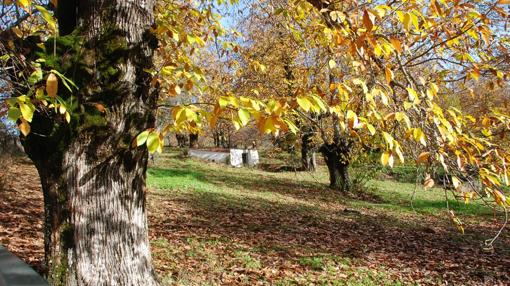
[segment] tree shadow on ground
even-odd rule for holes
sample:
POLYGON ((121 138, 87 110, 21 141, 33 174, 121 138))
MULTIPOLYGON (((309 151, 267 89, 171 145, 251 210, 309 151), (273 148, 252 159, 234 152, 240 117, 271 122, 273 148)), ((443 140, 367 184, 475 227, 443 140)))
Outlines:
POLYGON ((329 201, 332 199, 343 200, 344 196, 338 191, 333 191, 327 187, 327 185, 319 181, 315 182, 305 181, 294 179, 299 177, 300 173, 292 173, 292 178, 281 178, 274 176, 268 179, 266 174, 261 174, 257 172, 249 173, 248 172, 238 173, 238 169, 227 167, 223 168, 217 172, 212 172, 205 166, 194 166, 186 166, 186 169, 170 168, 165 169, 159 168, 153 168, 149 170, 155 178, 159 178, 163 179, 175 176, 179 176, 183 178, 193 178, 201 182, 214 185, 220 188, 225 187, 235 189, 246 190, 258 192, 273 192, 292 197, 296 199, 313 200, 322 200, 329 201))
MULTIPOLYGON (((380 211, 347 212, 341 207, 331 208, 332 204, 339 204, 344 198, 328 190, 316 190, 312 184, 308 186, 282 180, 269 180, 258 174, 240 177, 227 171, 219 173, 207 173, 205 168, 195 167, 192 172, 198 172, 197 179, 220 187, 245 188, 247 192, 271 191, 289 197, 289 201, 272 199, 211 191, 157 190, 148 197, 154 211, 150 215, 151 237, 163 237, 173 241, 193 237, 206 240, 215 237, 234 240, 247 247, 273 252, 271 256, 262 256, 261 259, 276 268, 285 268, 288 261, 298 261, 304 257, 322 256, 326 255, 354 260, 361 265, 382 265, 397 278, 405 272, 409 281, 430 277, 461 284, 510 283, 510 277, 507 271, 510 267, 510 241, 506 235, 496 242, 496 252, 486 252, 479 246, 483 238, 495 231, 492 226, 471 226, 464 235, 460 235, 450 226, 445 227, 445 223, 431 220, 424 216, 407 220, 405 215, 401 218, 388 215, 380 211), (307 200, 316 201, 310 204, 307 200)), ((184 175, 189 176, 191 171, 184 171, 184 175)))

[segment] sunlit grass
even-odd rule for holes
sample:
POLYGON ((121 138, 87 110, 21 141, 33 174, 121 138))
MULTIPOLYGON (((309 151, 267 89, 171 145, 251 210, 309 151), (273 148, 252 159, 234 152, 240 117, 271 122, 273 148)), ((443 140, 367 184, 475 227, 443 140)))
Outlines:
POLYGON ((328 180, 327 168, 320 166, 316 172, 267 172, 254 168, 235 168, 225 165, 195 160, 188 158, 180 158, 179 152, 171 151, 159 157, 155 167, 149 168, 148 173, 148 186, 157 190, 178 190, 182 192, 204 192, 215 193, 240 198, 256 198, 273 202, 309 206, 313 203, 336 200, 354 207, 379 208, 397 212, 410 213, 415 212, 430 215, 445 215, 441 213, 447 210, 446 195, 450 209, 461 215, 493 215, 493 209, 483 204, 480 199, 472 201, 467 205, 462 199, 455 199, 449 190, 446 194, 442 189, 436 188, 428 190, 410 183, 402 183, 391 180, 373 180, 368 183, 365 191, 375 195, 377 201, 368 201, 344 198, 327 188, 328 180), (305 188, 310 195, 305 197, 292 189, 299 188, 300 193, 305 188), (318 194, 333 193, 325 197, 318 194))
MULTIPOLYGON (((409 285, 409 277, 401 281, 394 276, 383 263, 367 268, 365 258, 321 250, 317 245, 309 247, 306 243, 292 243, 281 238, 283 233, 291 233, 298 227, 297 236, 306 241, 306 235, 315 228, 320 233, 329 231, 330 226, 349 224, 353 221, 372 228, 374 223, 381 227, 411 233, 430 225, 430 218, 437 218, 443 228, 446 224, 452 230, 451 239, 458 240, 463 239, 448 222, 444 193, 441 189, 425 190, 417 187, 412 208, 410 199, 415 189, 415 184, 397 182, 392 180, 371 180, 364 191, 370 193, 367 200, 357 199, 359 194, 346 196, 328 188, 328 174, 324 166, 320 166, 317 172, 269 172, 254 168, 235 168, 224 165, 185 158, 177 151, 169 151, 158 157, 147 173, 152 199, 170 201, 172 208, 151 210, 159 215, 159 221, 166 221, 166 214, 182 207, 183 212, 169 220, 172 228, 180 229, 185 236, 177 238, 157 237, 151 241, 156 265, 165 285, 221 285, 230 283, 240 285, 409 285), (236 236, 269 232, 273 240, 266 238, 264 243, 259 244, 236 236), (221 232, 210 236, 216 226, 230 233, 221 232), (204 224, 207 231, 200 233, 195 231, 203 230, 204 224), (279 276, 273 280, 266 279, 275 275, 279 276), (346 209, 355 211, 350 214, 346 209), (276 267, 279 272, 272 272, 276 267)), ((480 217, 492 215, 492 210, 476 202, 468 205, 454 200, 450 197, 449 205, 457 214, 480 217)), ((429 284, 444 284, 439 276, 422 279, 429 284)))

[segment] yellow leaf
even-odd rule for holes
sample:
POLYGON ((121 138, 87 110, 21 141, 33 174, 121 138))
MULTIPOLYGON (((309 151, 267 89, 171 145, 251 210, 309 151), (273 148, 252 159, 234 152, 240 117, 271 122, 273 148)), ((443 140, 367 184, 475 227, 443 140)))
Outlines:
POLYGON ((408 95, 409 101, 413 102, 417 97, 418 99, 418 95, 417 93, 413 88, 409 87, 407 88, 406 88, 408 92, 408 95))
POLYGON ((28 12, 30 12, 31 0, 19 0, 17 1, 19 6, 28 12))
POLYGON ((425 134, 423 132, 420 128, 415 128, 413 131, 413 135, 415 140, 419 142, 424 146, 426 146, 427 145, 426 140, 425 134))
POLYGON ((296 99, 298 104, 301 108, 307 112, 309 111, 312 105, 310 101, 305 97, 298 96, 296 99))
POLYGON ((480 70, 476 68, 474 68, 469 74, 471 78, 472 78, 477 81, 479 80, 480 74, 480 70))
POLYGON ((386 80, 388 84, 393 80, 394 76, 394 75, 391 69, 387 67, 385 69, 385 74, 386 80))
POLYGON ((221 108, 227 107, 230 102, 228 98, 223 96, 222 96, 218 99, 218 103, 221 108))
POLYGON ((411 15, 408 13, 404 13, 403 20, 403 22, 402 20, 405 29, 409 31, 411 28, 411 15))
POLYGON ((25 119, 21 119, 21 124, 18 126, 21 132, 24 136, 26 136, 30 133, 30 129, 31 129, 29 124, 25 119))
POLYGON ((46 91, 49 97, 54 98, 56 97, 58 89, 58 80, 54 73, 50 73, 47 79, 46 84, 46 91))
POLYGON ((392 136, 388 133, 383 131, 382 134, 384 139, 388 145, 390 149, 393 149, 394 144, 393 141, 394 140, 392 136))
MULTIPOLYGON (((413 13, 410 14, 411 20, 411 21, 416 30, 418 31, 420 30, 418 16, 413 13)), ((418 12, 416 11, 416 13, 420 13, 418 12)))
POLYGON ((390 41, 395 50, 399 53, 403 53, 401 52, 403 51, 401 42, 396 38, 391 38, 390 41))
POLYGON ((238 110, 238 115, 241 122, 243 126, 247 125, 250 119, 250 114, 248 110, 242 108, 238 110))
POLYGON ((469 204, 469 201, 477 194, 474 192, 467 192, 463 193, 463 196, 465 204, 469 204))
POLYGON ((332 69, 336 67, 337 66, 336 62, 332 59, 330 59, 328 63, 330 69, 332 69))
POLYGON ((493 194, 497 204, 501 206, 505 206, 504 205, 506 201, 506 197, 499 191, 494 189, 493 194))
POLYGON ((428 189, 432 188, 435 184, 434 180, 429 176, 428 175, 424 181, 424 189, 428 189))
POLYGON ((391 151, 385 151, 381 156, 381 162, 383 166, 385 166, 389 164, 390 158, 392 156, 390 152, 391 151))
POLYGON ((43 100, 44 98, 44 88, 40 87, 41 88, 37 88, 36 93, 35 95, 36 99, 43 100))
POLYGON ((371 124, 368 124, 367 122, 366 126, 369 132, 372 136, 375 135, 376 131, 375 127, 371 124))
POLYGON ((57 27, 55 19, 51 13, 45 8, 44 7, 39 5, 35 5, 36 9, 41 13, 41 15, 43 18, 48 24, 53 31, 56 31, 57 27))
POLYGON ((184 115, 186 120, 189 121, 196 121, 198 120, 198 116, 196 112, 190 108, 185 108, 184 111, 184 115))
POLYGON ((391 153, 388 159, 388 165, 392 168, 393 168, 394 162, 394 157, 392 153, 391 153))
POLYGON ((35 106, 30 102, 27 103, 19 102, 20 110, 22 114, 22 116, 26 121, 31 122, 33 117, 33 114, 35 110, 35 106))
POLYGON ((348 110, 347 113, 346 117, 348 121, 349 126, 352 130, 352 128, 356 128, 358 125, 358 118, 356 114, 356 113, 351 110, 348 110))
POLYGON ((452 183, 455 189, 458 189, 460 187, 461 183, 459 179, 455 176, 452 176, 452 183))
POLYGON ((373 24, 372 20, 367 10, 365 10, 363 16, 363 23, 368 32, 372 30, 374 25, 373 24))
POLYGON ((395 119, 396 113, 392 112, 384 116, 384 118, 383 118, 385 122, 389 122, 391 120, 395 119))
POLYGON ((416 164, 426 163, 428 160, 430 156, 430 152, 422 152, 418 157, 416 161, 418 163, 416 164))

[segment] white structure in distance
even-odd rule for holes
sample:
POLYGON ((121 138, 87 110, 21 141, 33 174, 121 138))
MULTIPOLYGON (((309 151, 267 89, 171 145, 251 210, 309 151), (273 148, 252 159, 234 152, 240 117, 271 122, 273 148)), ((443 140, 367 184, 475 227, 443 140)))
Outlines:
POLYGON ((203 150, 193 149, 189 149, 189 156, 219 163, 229 164, 234 167, 241 167, 246 166, 251 167, 256 166, 259 162, 259 158, 258 151, 253 149, 230 149, 229 152, 223 152, 203 150))

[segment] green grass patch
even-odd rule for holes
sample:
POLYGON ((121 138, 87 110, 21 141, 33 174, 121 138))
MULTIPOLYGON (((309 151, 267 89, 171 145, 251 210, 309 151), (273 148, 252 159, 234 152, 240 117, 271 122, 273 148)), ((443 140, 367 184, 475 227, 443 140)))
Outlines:
MULTIPOLYGON (((378 203, 372 203, 364 201, 352 201, 353 205, 381 208, 407 213, 414 212, 429 215, 436 215, 443 211, 447 211, 447 202, 444 190, 437 188, 426 190, 419 186, 416 188, 415 184, 407 183, 402 183, 389 180, 382 181, 378 180, 374 180, 369 183, 369 191, 381 199, 378 203)), ((456 200, 449 189, 447 192, 449 208, 459 215, 474 215, 489 216, 493 215, 493 209, 485 205, 479 200, 474 200, 467 204, 462 200, 456 200)))
MULTIPOLYGON (((161 200, 172 209, 156 209, 152 212, 160 212, 156 218, 163 233, 172 233, 167 238, 159 236, 151 241, 154 257, 164 283, 168 285, 375 285, 414 285, 410 274, 416 265, 406 266, 406 261, 400 261, 401 265, 396 266, 385 261, 368 261, 365 255, 377 256, 385 244, 377 245, 376 249, 366 250, 367 246, 381 238, 391 244, 402 237, 415 238, 412 234, 422 230, 431 216, 440 217, 438 228, 444 228, 447 221, 445 214, 446 204, 443 190, 437 189, 425 190, 420 187, 416 190, 412 208, 411 199, 416 186, 411 183, 403 183, 390 180, 373 180, 368 183, 365 196, 345 196, 327 188, 328 174, 325 166, 319 166, 318 172, 269 172, 252 168, 233 168, 225 165, 183 158, 176 152, 168 152, 157 158, 156 164, 148 169, 147 178, 151 193, 148 199, 161 200), (401 266, 407 270, 408 276, 397 279, 401 266), (358 211, 346 213, 345 208, 358 211), (336 244, 345 238, 347 242, 336 244), (371 238, 372 233, 380 236, 371 238)), ((450 193, 449 205, 459 216, 463 215, 484 217, 493 215, 492 209, 476 201, 468 205, 453 199, 450 193)), ((428 285, 442 284, 442 276, 436 275, 432 277, 422 277, 420 281, 428 285)), ((450 239, 436 241, 443 244, 455 240, 463 243, 465 237, 453 231, 450 239)), ((436 239, 430 234, 429 240, 436 239)), ((439 245, 433 244, 434 250, 439 245)))

